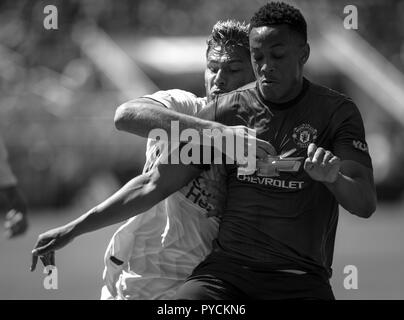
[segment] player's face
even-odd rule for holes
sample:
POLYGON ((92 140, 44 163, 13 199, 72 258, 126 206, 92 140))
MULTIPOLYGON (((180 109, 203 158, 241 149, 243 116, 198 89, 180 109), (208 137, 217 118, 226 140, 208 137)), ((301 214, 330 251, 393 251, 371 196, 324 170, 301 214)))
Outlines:
POLYGON ((234 90, 250 82, 254 81, 254 74, 251 65, 250 57, 246 49, 238 46, 216 46, 209 51, 207 57, 207 66, 205 72, 205 85, 208 101, 212 100, 218 94, 234 90))
POLYGON ((303 67, 308 58, 309 52, 309 47, 299 35, 289 29, 288 25, 276 25, 253 28, 250 33, 250 38, 251 60, 254 71, 261 93, 266 100, 277 103, 287 102, 292 99, 299 93, 301 86, 303 67))

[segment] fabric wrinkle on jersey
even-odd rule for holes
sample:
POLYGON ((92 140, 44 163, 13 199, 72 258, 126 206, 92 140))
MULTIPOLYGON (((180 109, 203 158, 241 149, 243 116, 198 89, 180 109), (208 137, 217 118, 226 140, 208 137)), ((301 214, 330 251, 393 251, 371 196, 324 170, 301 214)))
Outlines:
MULTIPOLYGON (((211 179, 217 179, 219 167, 215 166, 209 171, 204 171, 200 176, 178 191, 146 212, 132 218, 119 228, 112 238, 106 251, 104 260, 105 266, 103 277, 105 285, 102 291, 101 299, 169 299, 174 296, 178 288, 192 272, 195 267, 211 252, 212 242, 217 236, 219 221, 218 217, 207 218, 206 214, 209 203, 209 190, 203 190, 200 185, 200 180, 207 176, 211 179), (112 261, 111 256, 123 263, 118 265, 112 261)), ((194 115, 206 104, 206 99, 198 98, 192 94, 181 90, 160 91, 147 97, 161 103, 166 107, 185 114, 194 115)), ((149 139, 147 143, 146 160, 143 172, 147 172, 157 164, 162 152, 162 144, 149 139)))
MULTIPOLYGON (((255 174, 247 176, 237 175, 236 165, 226 165, 228 187, 226 207, 221 220, 220 230, 213 255, 234 260, 241 264, 252 266, 258 270, 300 270, 321 275, 326 282, 332 275, 331 269, 338 216, 338 203, 329 190, 320 182, 312 180, 304 170, 302 164, 298 172, 281 172, 278 177, 262 177, 255 174)), ((312 142, 332 152, 343 160, 354 160, 372 169, 371 159, 365 147, 358 148, 357 145, 366 146, 363 122, 356 105, 347 97, 328 88, 317 85, 304 78, 303 88, 299 96, 287 103, 280 105, 266 102, 261 96, 255 82, 234 91, 220 95, 198 114, 199 117, 220 122, 228 126, 243 125, 255 129, 259 138, 269 142, 274 146, 279 154, 295 148, 292 157, 307 157, 307 147, 312 142), (215 118, 210 118, 213 113, 215 118)))

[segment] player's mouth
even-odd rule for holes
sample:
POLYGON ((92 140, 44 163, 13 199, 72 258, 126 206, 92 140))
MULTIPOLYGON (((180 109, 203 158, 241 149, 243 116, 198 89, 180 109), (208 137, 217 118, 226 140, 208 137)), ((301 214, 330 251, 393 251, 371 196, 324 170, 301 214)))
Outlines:
POLYGON ((265 78, 261 80, 262 85, 271 85, 279 83, 276 79, 270 78, 265 78))

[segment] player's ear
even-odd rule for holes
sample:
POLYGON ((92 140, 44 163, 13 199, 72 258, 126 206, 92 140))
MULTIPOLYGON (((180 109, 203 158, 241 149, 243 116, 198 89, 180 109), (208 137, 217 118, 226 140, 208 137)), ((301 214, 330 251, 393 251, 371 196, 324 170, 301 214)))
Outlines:
POLYGON ((301 65, 304 65, 308 60, 310 53, 310 47, 308 43, 306 43, 302 46, 301 50, 300 61, 301 65))

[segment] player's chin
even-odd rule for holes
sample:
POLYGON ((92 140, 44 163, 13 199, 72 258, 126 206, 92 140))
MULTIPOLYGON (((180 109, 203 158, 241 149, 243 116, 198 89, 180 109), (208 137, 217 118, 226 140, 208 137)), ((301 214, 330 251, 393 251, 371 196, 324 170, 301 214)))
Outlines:
POLYGON ((261 90, 264 98, 267 100, 271 101, 278 100, 280 96, 279 91, 278 91, 276 86, 274 85, 263 85, 261 90))

